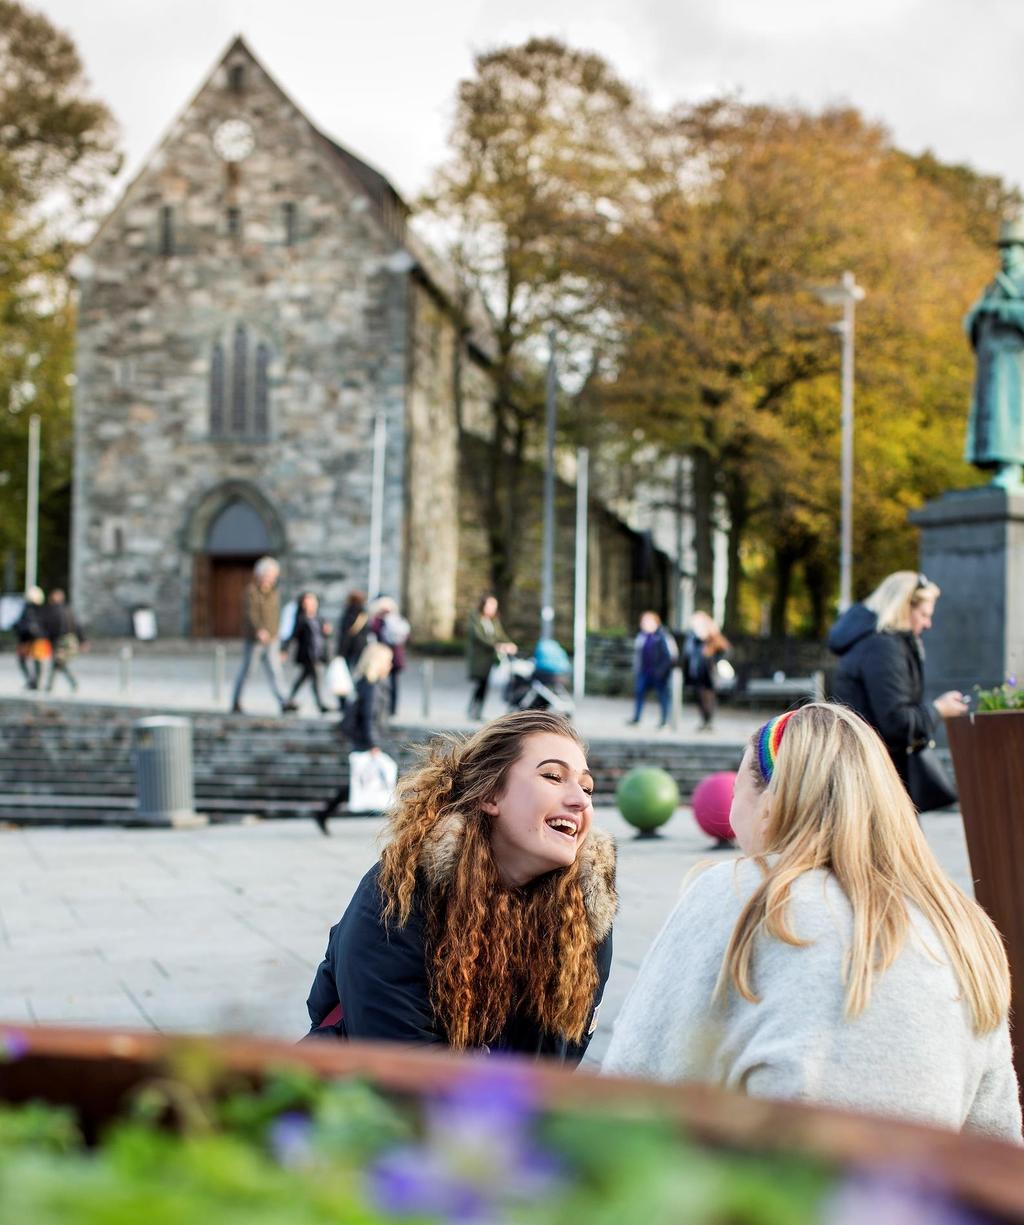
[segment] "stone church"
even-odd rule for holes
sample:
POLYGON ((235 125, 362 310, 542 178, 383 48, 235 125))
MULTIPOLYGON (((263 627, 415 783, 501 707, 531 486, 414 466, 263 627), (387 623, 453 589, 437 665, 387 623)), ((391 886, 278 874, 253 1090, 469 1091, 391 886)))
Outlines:
MULTIPOLYGON (((421 640, 450 638, 487 577, 481 525, 465 479, 467 423, 487 422, 490 338, 484 311, 469 330, 457 323, 447 270, 407 229, 408 209, 385 177, 314 127, 239 39, 233 43, 76 262, 79 290, 71 595, 78 610, 97 634, 126 634, 134 607, 152 607, 162 635, 206 637, 238 634, 240 594, 258 555, 278 556, 286 595, 303 586, 319 591, 333 617, 348 588, 373 586, 398 597, 421 640), (382 545, 377 566, 370 560, 373 523, 382 545), (375 436, 380 479, 374 487, 375 436)), ((636 611, 622 604, 636 577, 637 534, 599 511, 591 617, 625 623, 636 611)), ((652 575, 664 587, 666 566, 652 575)))

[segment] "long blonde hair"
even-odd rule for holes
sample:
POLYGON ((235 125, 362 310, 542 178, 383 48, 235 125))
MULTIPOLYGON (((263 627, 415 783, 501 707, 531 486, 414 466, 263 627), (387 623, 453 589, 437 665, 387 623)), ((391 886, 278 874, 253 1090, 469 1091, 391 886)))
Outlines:
MULTIPOLYGON (((910 923, 909 902, 918 908, 937 933, 970 1010, 975 1033, 992 1032, 1008 1014, 1010 999, 1009 969, 1001 937, 986 913, 947 878, 922 834, 911 803, 880 738, 859 716, 841 706, 815 702, 792 714, 778 747, 771 779, 762 853, 755 857, 765 875, 738 917, 723 962, 716 993, 723 995, 730 981, 746 1000, 759 1002, 752 985, 752 963, 757 936, 762 932, 797 947, 806 944, 789 927, 787 913, 790 890, 801 874, 816 869, 829 870, 843 890, 854 913, 852 942, 844 968, 847 1020, 858 1016, 868 1007, 875 978, 892 965, 907 939, 910 923)), ((756 732, 750 764, 759 789, 766 788, 756 762, 756 732)))
POLYGON ((887 576, 864 602, 865 606, 876 614, 877 620, 876 628, 880 632, 909 630, 911 609, 923 602, 937 600, 941 594, 941 589, 922 574, 914 571, 897 571, 887 576))
POLYGON ((390 824, 391 839, 382 854, 379 884, 384 900, 383 919, 403 926, 409 919, 416 894, 423 900, 431 1003, 452 1048, 458 1050, 492 1043, 516 1006, 527 1009, 546 1031, 579 1042, 589 1018, 598 981, 595 955, 597 943, 589 922, 580 875, 580 857, 569 867, 552 871, 518 890, 503 885, 491 849, 491 818, 481 806, 502 793, 509 771, 530 735, 549 732, 583 744, 574 728, 560 716, 544 711, 521 711, 499 717, 468 738, 438 737, 425 751, 420 766, 401 780, 390 824), (447 864, 443 875, 435 871, 438 860, 447 864))

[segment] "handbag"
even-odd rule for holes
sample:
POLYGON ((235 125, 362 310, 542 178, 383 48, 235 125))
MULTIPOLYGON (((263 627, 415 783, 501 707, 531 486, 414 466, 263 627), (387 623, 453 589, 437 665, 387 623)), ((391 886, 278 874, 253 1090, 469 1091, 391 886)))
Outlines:
POLYGON ((349 753, 349 812, 353 814, 380 814, 387 810, 394 798, 397 779, 397 763, 385 753, 365 751, 349 753))
POLYGON ((334 657, 328 665, 326 675, 326 682, 328 690, 336 696, 341 697, 350 697, 354 687, 349 667, 345 659, 340 655, 334 657))
POLYGON ((935 750, 935 741, 931 741, 916 751, 908 751, 907 766, 907 790, 919 813, 950 807, 958 803, 958 794, 935 750))

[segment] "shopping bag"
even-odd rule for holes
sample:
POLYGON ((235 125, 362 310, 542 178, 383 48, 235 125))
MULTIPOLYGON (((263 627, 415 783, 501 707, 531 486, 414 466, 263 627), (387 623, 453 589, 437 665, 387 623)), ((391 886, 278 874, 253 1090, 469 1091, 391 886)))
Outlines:
POLYGON ((337 656, 329 662, 326 674, 326 684, 329 691, 339 697, 347 697, 351 695, 354 687, 350 671, 346 662, 342 656, 337 656))
POLYGON ((384 752, 375 753, 367 751, 349 753, 349 813, 378 814, 384 812, 393 802, 398 771, 396 762, 384 752))

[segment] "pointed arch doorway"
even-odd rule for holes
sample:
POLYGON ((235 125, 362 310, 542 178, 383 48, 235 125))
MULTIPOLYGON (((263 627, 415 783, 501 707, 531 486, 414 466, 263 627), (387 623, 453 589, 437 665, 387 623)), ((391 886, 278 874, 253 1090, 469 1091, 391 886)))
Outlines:
POLYGON ((284 538, 278 517, 268 502, 252 487, 233 484, 220 488, 207 496, 193 514, 188 533, 193 559, 191 623, 193 637, 239 637, 242 632, 242 602, 244 589, 252 577, 253 565, 259 557, 270 554, 280 557, 284 550, 284 538))

